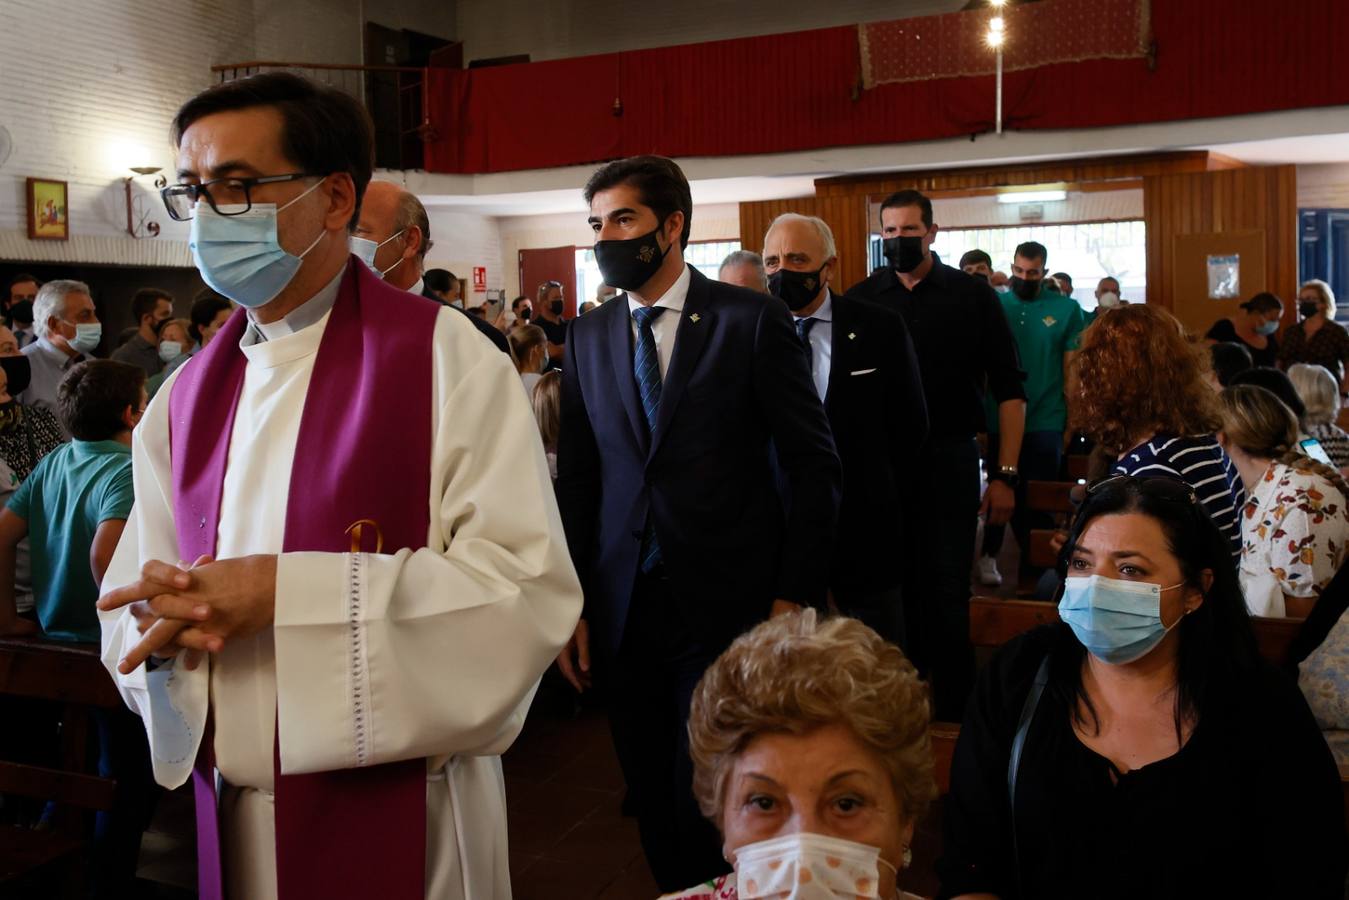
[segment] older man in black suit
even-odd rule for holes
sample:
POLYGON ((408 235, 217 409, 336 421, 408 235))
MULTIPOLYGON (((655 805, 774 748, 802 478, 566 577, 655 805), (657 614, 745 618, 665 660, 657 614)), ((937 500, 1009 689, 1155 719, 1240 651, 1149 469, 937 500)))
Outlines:
POLYGON ((917 511, 904 509, 901 487, 904 480, 923 476, 912 465, 927 437, 928 418, 917 358, 903 319, 898 313, 832 293, 830 285, 838 266, 833 232, 822 219, 787 213, 774 220, 764 238, 764 264, 771 293, 785 301, 793 315, 802 351, 809 362, 816 391, 824 403, 843 470, 843 492, 830 576, 831 594, 838 610, 861 619, 891 641, 904 644, 905 635, 901 583, 904 568, 896 562, 904 528, 917 511))
POLYGON ((785 306, 747 290, 710 281, 682 260, 690 234, 691 198, 687 180, 672 160, 639 156, 609 164, 593 174, 585 190, 603 280, 627 293, 572 322, 566 339, 557 489, 568 542, 587 597, 583 621, 558 665, 578 689, 588 683, 591 669, 607 693, 613 737, 637 814, 644 850, 660 888, 672 892, 727 870, 718 835, 700 815, 692 794, 686 722, 693 690, 704 669, 741 631, 774 613, 824 603, 835 519, 841 473, 826 419, 785 306), (779 471, 790 492, 779 493, 779 471))

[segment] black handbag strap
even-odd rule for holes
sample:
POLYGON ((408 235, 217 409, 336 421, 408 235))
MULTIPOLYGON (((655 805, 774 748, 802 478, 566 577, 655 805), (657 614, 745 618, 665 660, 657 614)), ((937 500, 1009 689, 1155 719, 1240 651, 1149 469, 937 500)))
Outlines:
MULTIPOLYGON (((1022 708, 1017 729, 1012 743, 1008 767, 1008 787, 1014 860, 1016 867, 1016 876, 1020 888, 1021 876, 1021 866, 1017 836, 1015 795, 1018 773, 1022 753, 1028 732, 1048 679, 1049 655, 1047 654, 1041 662, 1022 708)), ((1025 891, 1020 891, 1022 897, 1025 891)))

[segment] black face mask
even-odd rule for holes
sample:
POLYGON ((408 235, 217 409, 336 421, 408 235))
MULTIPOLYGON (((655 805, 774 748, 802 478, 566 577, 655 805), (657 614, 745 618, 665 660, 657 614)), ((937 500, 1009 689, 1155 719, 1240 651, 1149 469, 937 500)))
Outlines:
POLYGON ((522 321, 528 322, 530 320, 532 313, 532 309, 529 307, 525 307, 521 309, 518 317, 522 321))
POLYGON ((797 311, 809 305, 818 295, 823 281, 822 276, 823 268, 812 272, 803 272, 781 269, 768 278, 769 293, 783 300, 792 311, 797 311))
POLYGON ((550 302, 550 310, 553 315, 558 316, 562 315, 564 308, 564 302, 560 299, 550 302))
POLYGON ((32 308, 33 304, 29 301, 22 301, 9 307, 7 317, 10 323, 16 323, 21 327, 27 329, 31 329, 33 318, 32 308))
POLYGON ((1320 310, 1319 303, 1312 301, 1304 301, 1299 303, 1299 312, 1304 319, 1310 318, 1316 315, 1320 310))
POLYGON ((900 236, 884 238, 882 246, 883 254, 896 271, 907 273, 912 271, 921 265, 925 258, 922 245, 923 235, 915 236, 900 236))
POLYGON ((1028 301, 1034 299, 1040 291, 1042 280, 1038 279, 1029 280, 1014 276, 1009 279, 1009 286, 1014 293, 1020 298, 1028 301))
POLYGON ((595 242, 594 249, 597 264, 606 284, 627 291, 638 290, 651 279, 660 268, 669 249, 661 251, 657 237, 663 228, 663 224, 646 235, 626 240, 603 240, 595 242))
POLYGON ((31 381, 31 365, 28 357, 20 355, 11 357, 0 357, 0 366, 6 374, 8 382, 8 393, 13 397, 23 392, 29 385, 31 381))

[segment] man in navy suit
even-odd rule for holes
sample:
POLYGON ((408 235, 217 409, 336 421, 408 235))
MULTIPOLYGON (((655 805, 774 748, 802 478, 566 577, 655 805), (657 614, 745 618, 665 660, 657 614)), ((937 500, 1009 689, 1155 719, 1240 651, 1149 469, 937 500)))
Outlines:
POLYGON ((918 510, 906 509, 901 488, 907 479, 924 477, 915 465, 928 432, 927 410, 916 354, 901 314, 833 293, 829 285, 838 265, 832 229, 821 219, 788 213, 776 218, 765 235, 763 256, 771 293, 784 301, 792 313, 803 353, 810 365, 817 393, 824 403, 843 470, 843 491, 830 576, 831 595, 839 611, 860 619, 893 643, 905 644, 902 588, 903 566, 897 561, 905 524, 915 527, 918 510))
POLYGON ((686 723, 693 690, 704 670, 740 632, 773 614, 824 603, 840 486, 840 466, 825 416, 785 305, 745 289, 710 281, 682 260, 690 234, 691 192, 682 171, 669 159, 647 155, 614 162, 596 171, 585 188, 598 263, 605 282, 627 292, 570 324, 564 357, 557 490, 568 543, 585 591, 584 618, 558 662, 563 673, 579 690, 589 683, 592 669, 607 698, 613 739, 638 819, 644 851, 661 890, 673 892, 726 871, 719 836, 698 811, 692 792, 686 723))

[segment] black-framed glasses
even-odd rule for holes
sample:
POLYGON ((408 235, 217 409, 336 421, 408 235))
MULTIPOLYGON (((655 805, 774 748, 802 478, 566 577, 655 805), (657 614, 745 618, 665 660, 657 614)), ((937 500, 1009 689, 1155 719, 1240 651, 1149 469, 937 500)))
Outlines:
POLYGON ((251 191, 255 186, 288 182, 308 178, 320 178, 325 176, 309 173, 291 173, 287 174, 255 177, 226 177, 195 184, 175 184, 162 188, 160 193, 170 217, 177 221, 187 221, 193 219, 198 201, 204 198, 216 213, 223 216, 242 215, 252 208, 251 191))
POLYGON ((1148 476, 1116 475, 1096 482, 1087 487, 1087 497, 1093 496, 1103 491, 1134 486, 1139 493, 1165 500, 1191 505, 1198 504, 1197 494, 1189 484, 1174 478, 1163 476, 1148 476))

